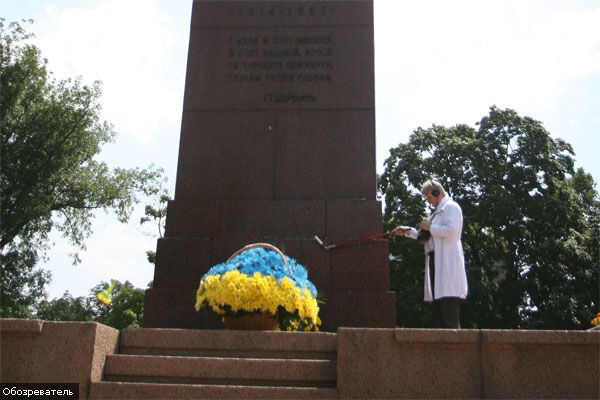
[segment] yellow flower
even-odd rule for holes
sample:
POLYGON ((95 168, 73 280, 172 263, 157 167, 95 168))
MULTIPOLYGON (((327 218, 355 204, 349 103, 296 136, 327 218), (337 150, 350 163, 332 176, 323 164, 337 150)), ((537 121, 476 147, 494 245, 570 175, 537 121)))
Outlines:
POLYGON ((109 305, 111 304, 111 300, 109 296, 102 292, 96 294, 96 296, 98 300, 107 305, 109 305))
MULTIPOLYGON (((285 277, 279 282, 274 277, 263 275, 257 272, 252 277, 241 273, 237 270, 231 270, 222 275, 213 275, 205 277, 201 282, 196 294, 196 310, 206 307, 220 314, 224 314, 228 306, 232 312, 245 311, 252 312, 257 311, 275 314, 280 306, 293 315, 296 311, 303 321, 304 329, 314 328, 321 323, 318 317, 319 308, 316 300, 308 289, 300 290, 290 278, 285 277)), ((301 327, 296 323, 291 329, 297 330, 301 327)))

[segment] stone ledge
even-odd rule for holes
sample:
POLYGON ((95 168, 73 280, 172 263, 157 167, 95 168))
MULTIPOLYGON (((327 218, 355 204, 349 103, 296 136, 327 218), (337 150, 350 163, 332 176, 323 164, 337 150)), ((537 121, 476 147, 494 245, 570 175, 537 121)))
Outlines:
POLYGON ((0 331, 3 335, 7 334, 14 335, 33 336, 41 333, 43 328, 44 322, 43 320, 35 319, 31 320, 15 319, 0 319, 0 331))
POLYGON ((448 329, 395 328, 394 333, 396 341, 409 342, 421 342, 425 343, 432 342, 477 342, 481 340, 482 344, 507 344, 512 345, 529 344, 534 343, 539 345, 548 344, 575 345, 581 344, 584 345, 600 343, 600 331, 570 331, 564 330, 560 331, 542 330, 476 330, 462 329, 460 330, 448 329))
POLYGON ((540 331, 506 330, 382 329, 340 328, 338 332, 337 377, 337 390, 340 398, 516 398, 520 399, 535 398, 598 398, 600 335, 597 331, 540 331))
MULTIPOLYGON (((79 381, 82 398, 86 397, 87 389, 91 384, 90 396, 100 398, 189 398, 193 397, 234 398, 295 398, 299 396, 329 396, 341 398, 576 398, 598 398, 600 331, 459 330, 360 328, 340 328, 337 333, 231 332, 204 331, 200 336, 211 337, 215 345, 221 342, 217 336, 226 335, 230 346, 255 345, 241 342, 293 338, 286 346, 303 347, 305 337, 319 347, 329 348, 335 340, 337 349, 337 362, 320 361, 316 362, 294 360, 294 368, 283 361, 276 363, 271 360, 246 360, 245 370, 237 360, 219 360, 226 377, 235 369, 247 371, 258 366, 268 366, 261 373, 271 372, 280 375, 285 372, 315 374, 314 366, 320 366, 337 385, 337 389, 292 388, 261 388, 219 386, 127 384, 100 382, 106 356, 123 364, 135 361, 139 370, 154 380, 157 366, 148 365, 142 361, 161 359, 163 369, 169 373, 175 369, 173 362, 187 357, 133 357, 113 356, 118 344, 117 330, 95 323, 31 321, 2 319, 0 324, 2 335, 2 380, 17 382, 79 381), (42 331, 34 336, 5 336, 10 330, 25 327, 42 331)), ((182 338, 193 347, 201 341, 197 331, 151 330, 152 335, 143 339, 146 345, 151 344, 153 334, 160 336, 161 347, 171 337, 173 346, 180 346, 182 338)), ((195 380, 203 360, 193 360, 195 367, 183 366, 177 367, 195 380)), ((120 332, 135 342, 135 336, 146 336, 144 329, 120 332)), ((310 375, 308 380, 314 382, 315 375, 310 375)))
POLYGON ((334 13, 332 9, 332 2, 326 2, 318 0, 308 1, 301 3, 294 3, 263 1, 257 1, 249 4, 242 0, 225 2, 217 1, 194 2, 191 25, 192 29, 232 27, 271 27, 296 25, 309 26, 337 26, 354 25, 358 26, 373 25, 373 12, 372 1, 342 1, 335 9, 334 13))
POLYGON ((548 344, 577 345, 600 344, 600 331, 571 331, 563 330, 559 331, 543 330, 481 330, 483 344, 502 344, 517 345, 534 343, 539 345, 548 344))
POLYGON ((202 357, 161 356, 119 355, 108 355, 106 360, 105 379, 111 381, 120 381, 151 382, 177 383, 183 380, 188 379, 195 383, 226 381, 230 384, 238 384, 242 385, 246 382, 271 382, 275 386, 281 386, 278 381, 289 383, 295 382, 302 383, 310 382, 310 386, 319 386, 323 384, 335 382, 336 374, 336 361, 331 360, 265 359, 237 358, 202 357))
POLYGON ((116 353, 118 346, 118 330, 95 322, 23 320, 11 319, 0 319, 1 332, 0 351, 2 358, 0 373, 3 382, 21 382, 25 383, 44 382, 78 382, 80 398, 87 398, 88 384, 102 379, 106 355, 116 353))
POLYGON ((326 388, 296 387, 266 387, 213 385, 171 384, 136 383, 114 382, 99 382, 91 384, 90 393, 90 399, 190 399, 195 398, 212 399, 338 399, 336 389, 326 388))
POLYGON ((480 340, 480 330, 469 330, 463 329, 459 330, 449 329, 419 329, 395 328, 394 333, 396 341, 407 343, 460 343, 462 342, 471 344, 480 340))
POLYGON ((244 350, 303 351, 309 351, 336 352, 336 337, 335 333, 317 332, 291 332, 249 331, 230 331, 171 329, 165 329, 157 328, 153 329, 139 328, 137 329, 126 329, 121 331, 120 344, 122 348, 131 347, 154 348, 178 348, 182 349, 197 348, 229 350, 233 351, 244 350))

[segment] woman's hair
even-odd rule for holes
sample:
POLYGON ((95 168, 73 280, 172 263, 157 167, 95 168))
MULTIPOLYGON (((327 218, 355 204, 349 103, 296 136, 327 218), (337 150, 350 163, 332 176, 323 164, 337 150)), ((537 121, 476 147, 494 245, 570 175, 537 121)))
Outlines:
POLYGON ((428 180, 423 184, 421 188, 421 192, 423 195, 427 193, 431 193, 436 197, 440 194, 445 193, 445 191, 442 185, 438 182, 432 179, 431 179, 429 180, 428 180))

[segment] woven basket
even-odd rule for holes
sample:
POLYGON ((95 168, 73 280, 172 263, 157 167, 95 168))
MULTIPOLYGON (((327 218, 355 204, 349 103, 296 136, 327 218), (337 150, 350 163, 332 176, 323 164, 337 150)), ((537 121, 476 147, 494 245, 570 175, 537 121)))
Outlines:
POLYGON ((224 323, 228 330, 264 330, 275 331, 279 330, 279 323, 276 317, 270 314, 259 312, 251 314, 238 317, 228 316, 229 315, 224 316, 224 323))
POLYGON ((256 243, 245 246, 237 251, 228 258, 227 262, 228 262, 243 252, 253 248, 261 247, 270 250, 272 250, 278 253, 281 257, 286 267, 288 266, 288 263, 286 258, 282 251, 280 250, 275 246, 268 243, 256 243))
MULTIPOLYGON (((275 315, 262 312, 256 312, 251 314, 235 317, 228 315, 224 316, 224 322, 226 327, 231 330, 279 330, 279 323, 275 315)), ((281 257, 285 265, 288 266, 287 260, 284 254, 276 247, 268 243, 255 243, 246 246, 239 250, 229 257, 228 262, 243 252, 250 249, 260 247, 277 252, 281 257)))

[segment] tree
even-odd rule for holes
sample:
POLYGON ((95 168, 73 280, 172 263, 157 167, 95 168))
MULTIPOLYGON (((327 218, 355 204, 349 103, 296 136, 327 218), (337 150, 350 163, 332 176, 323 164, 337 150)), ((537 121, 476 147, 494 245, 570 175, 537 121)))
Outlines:
POLYGON ((40 268, 36 268, 36 264, 38 260, 38 256, 36 251, 29 248, 18 248, 18 245, 16 250, 12 251, 3 252, 1 257, 0 274, 0 317, 30 318, 33 312, 31 306, 44 297, 44 287, 50 280, 50 273, 40 268))
POLYGON ((61 298, 57 298, 50 301, 42 301, 38 307, 36 314, 37 318, 50 321, 93 321, 95 317, 89 299, 84 297, 80 297, 74 298, 67 290, 61 298))
POLYGON ((69 292, 65 292, 63 296, 49 301, 42 301, 39 305, 35 317, 45 320, 56 321, 95 321, 119 329, 139 327, 143 318, 143 312, 144 290, 136 288, 128 281, 122 283, 114 279, 110 284, 106 282, 102 282, 91 289, 88 296, 74 298, 69 292), (107 296, 102 297, 98 294, 107 292, 107 296))
MULTIPOLYGON (((478 130, 463 124, 448 128, 435 125, 428 129, 417 128, 407 143, 392 149, 379 183, 380 193, 385 196, 386 207, 384 221, 386 228, 418 221, 425 210, 425 204, 418 191, 422 182, 431 177, 436 177, 463 209, 464 219, 463 241, 470 293, 463 311, 463 326, 477 328, 516 328, 579 329, 586 328, 599 306, 599 284, 600 202, 592 177, 581 169, 574 170, 573 151, 569 144, 559 139, 553 139, 540 122, 528 117, 521 117, 514 110, 491 107, 489 114, 478 123, 478 130)), ((427 307, 422 304, 422 248, 411 241, 396 239, 391 243, 392 267, 395 289, 398 293, 398 323, 402 326, 430 326, 431 318, 427 307)))
MULTIPOLYGON (((140 217, 140 224, 152 223, 156 225, 158 236, 161 239, 164 235, 168 203, 171 199, 167 189, 165 188, 167 181, 165 177, 161 183, 160 188, 155 188, 150 194, 154 201, 154 204, 148 204, 145 206, 144 217, 140 217)), ((146 254, 148 262, 152 264, 156 264, 156 251, 152 250, 147 250, 146 254)))
MULTIPOLYGON (((114 140, 115 133, 111 125, 100 120, 100 82, 84 86, 79 79, 55 80, 47 70, 39 48, 26 42, 31 37, 18 22, 6 23, 0 18, 0 127, 1 133, 0 190, 1 214, 0 253, 2 257, 2 294, 0 316, 27 316, 50 276, 35 266, 48 249, 48 235, 53 229, 59 231, 79 250, 85 249, 85 240, 90 234, 95 210, 114 211, 121 222, 127 221, 135 203, 152 188, 161 175, 161 170, 152 166, 147 169, 111 168, 94 158, 105 144, 114 140)), ((76 264, 79 260, 76 250, 72 258, 76 264)))
POLYGON ((144 300, 144 290, 136 288, 128 281, 122 283, 118 281, 113 281, 109 304, 103 303, 97 300, 97 294, 111 286, 108 282, 102 282, 91 290, 88 299, 93 306, 94 321, 119 329, 141 326, 143 320, 144 300))

